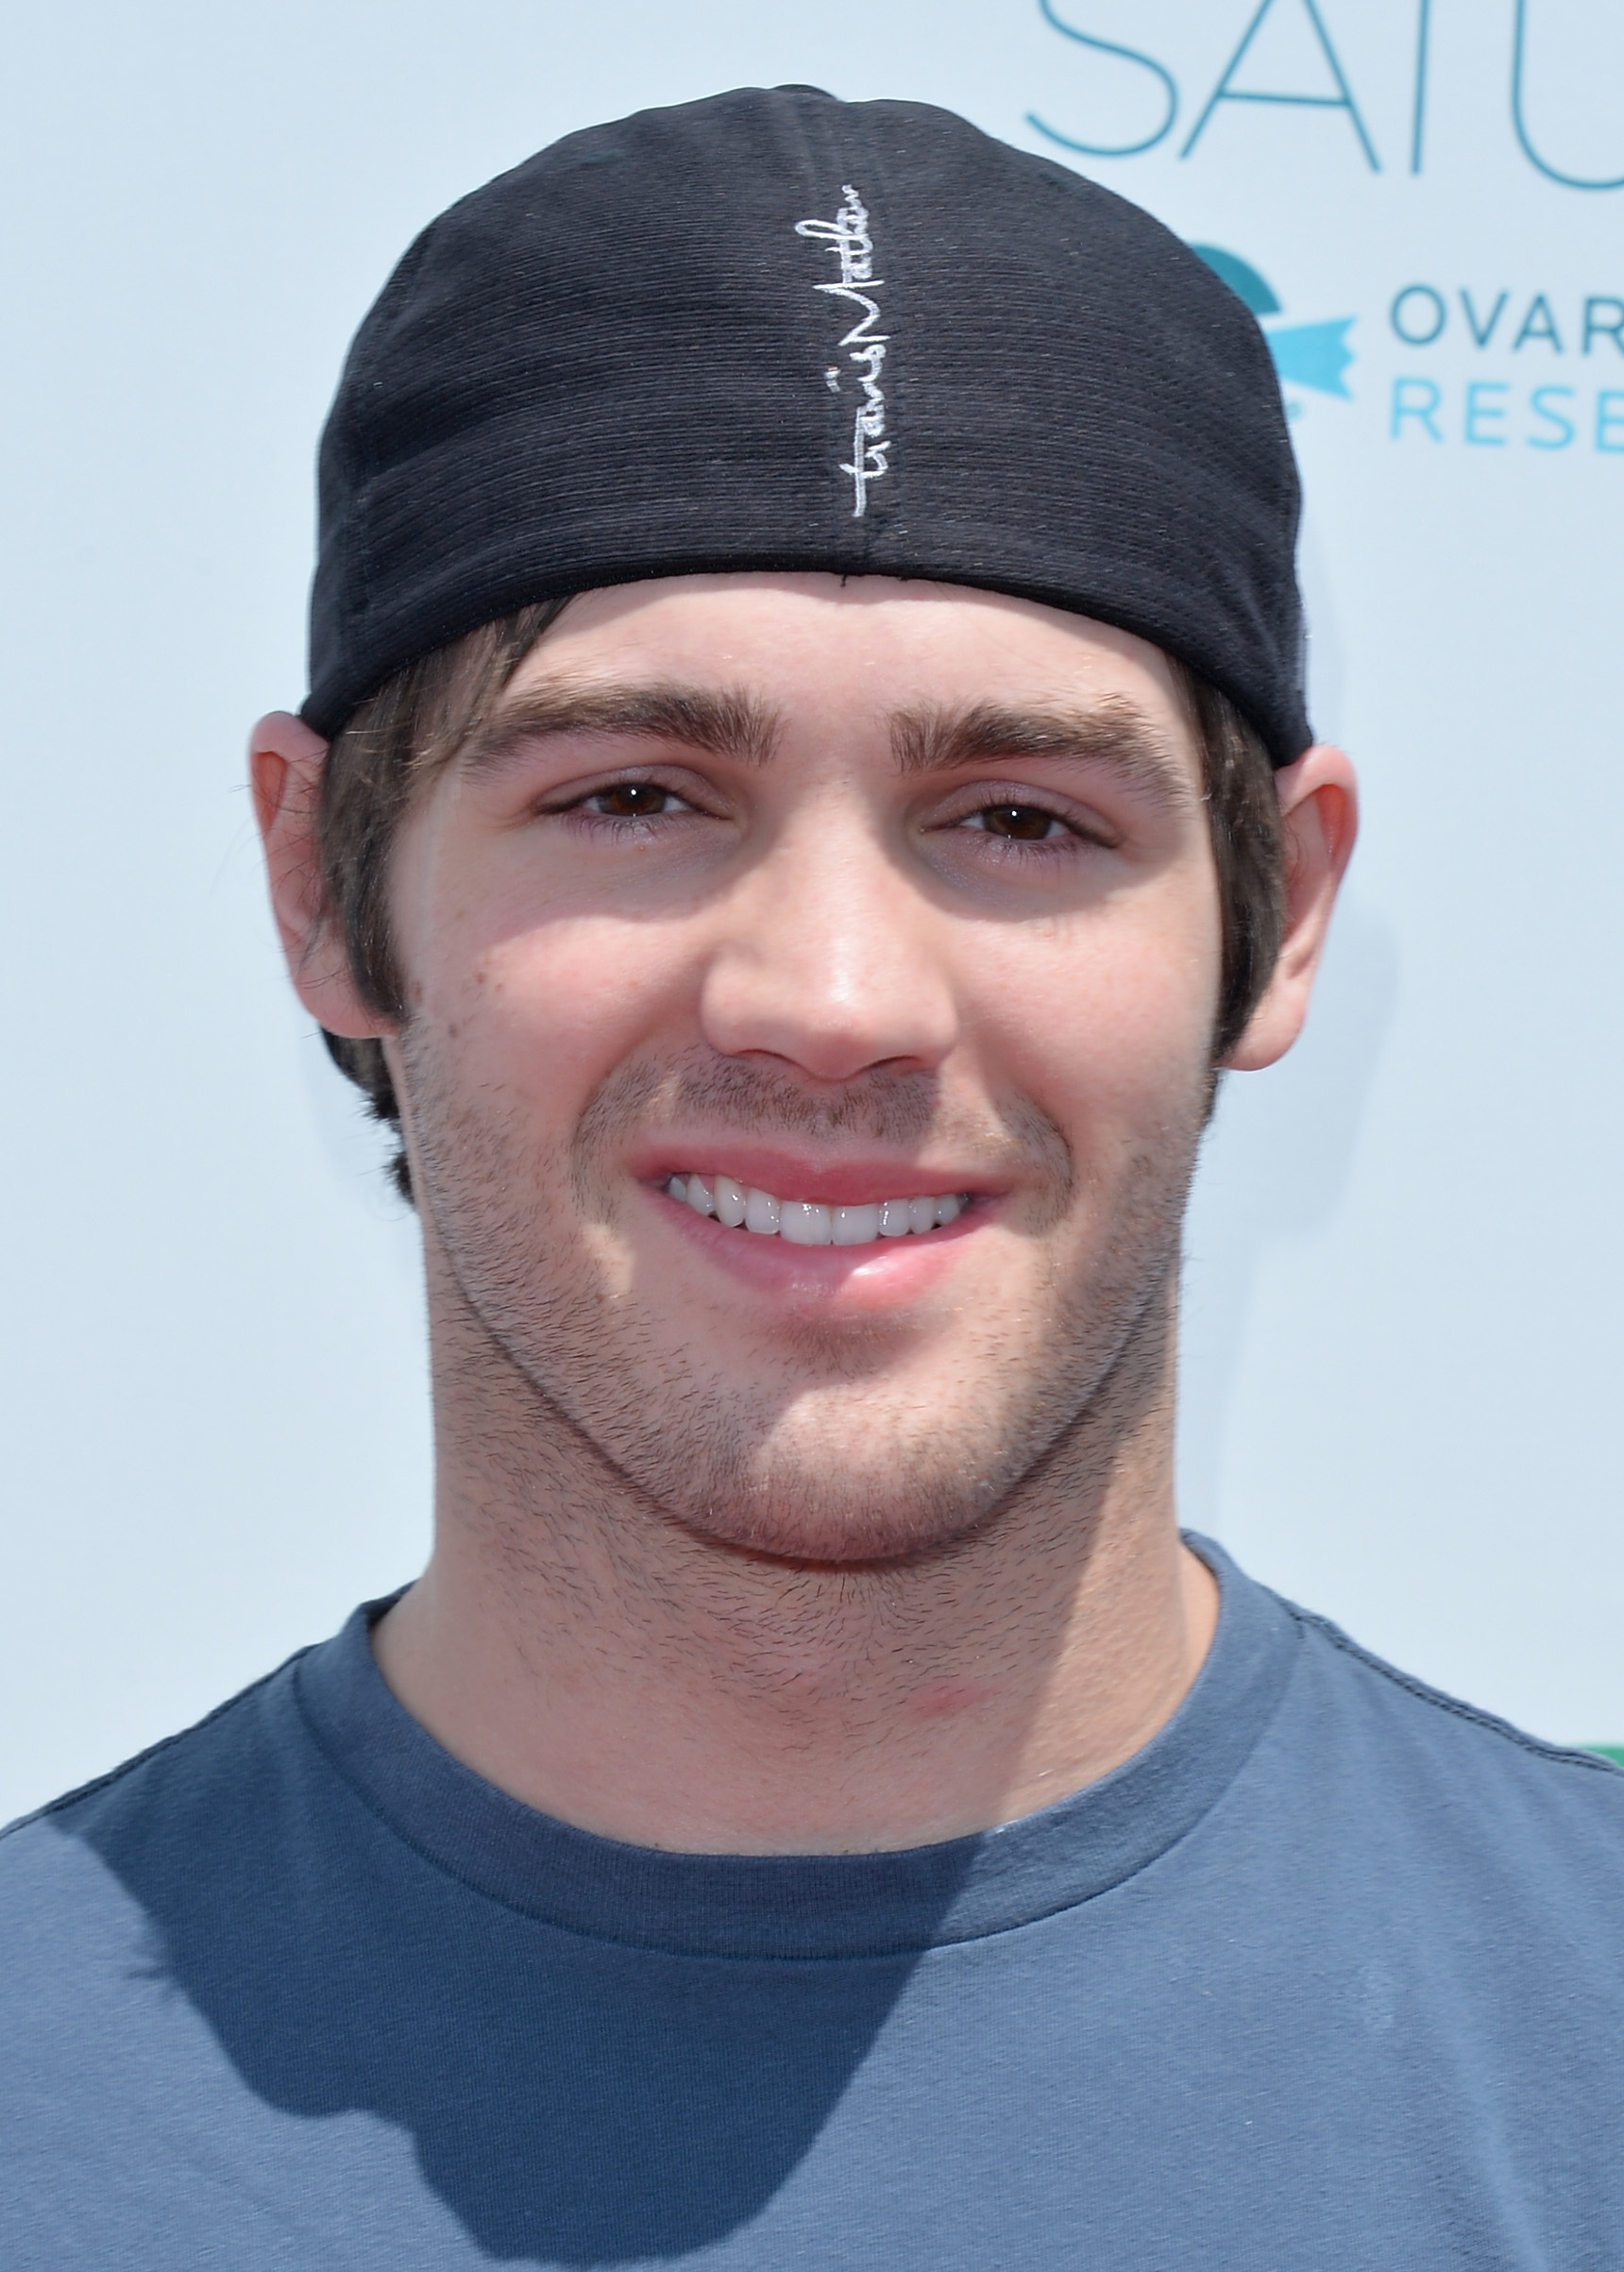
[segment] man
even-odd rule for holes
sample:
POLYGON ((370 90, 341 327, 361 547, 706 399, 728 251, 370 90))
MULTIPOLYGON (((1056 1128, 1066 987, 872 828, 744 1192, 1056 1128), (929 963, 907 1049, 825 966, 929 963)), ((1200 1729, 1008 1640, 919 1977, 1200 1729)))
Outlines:
POLYGON ((1180 1215, 1218 1072, 1269 1064, 1296 1036, 1354 830, 1354 776, 1303 718, 1293 463, 1265 348, 1241 302, 1142 213, 938 111, 789 90, 738 93, 575 136, 454 208, 411 249, 358 338, 327 433, 310 700, 255 730, 252 768, 276 911, 299 994, 403 1146, 398 1173, 423 1223, 437 1439, 437 1541, 425 1575, 191 1731, 16 1829, 6 1843, 8 2264, 157 2265, 1590 2266, 1623 2263, 1624 1781, 1397 1675, 1176 1530, 1171 1470, 1180 1215))

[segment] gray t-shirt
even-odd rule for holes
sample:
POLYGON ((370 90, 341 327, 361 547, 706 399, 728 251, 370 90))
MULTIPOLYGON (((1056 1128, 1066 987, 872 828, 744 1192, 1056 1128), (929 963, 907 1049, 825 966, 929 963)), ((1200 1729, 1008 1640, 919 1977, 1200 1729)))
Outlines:
POLYGON ((1624 2267, 1624 1775, 1597 1758, 1547 1747, 1394 1672, 1195 1542, 1222 1577, 1223 1613, 1211 1655, 1177 1716, 1121 1770, 1041 1813, 985 1835, 905 1854, 804 1858, 697 1857, 617 1845, 543 1818, 486 1785, 442 1752, 393 1700, 371 1658, 365 1613, 184 1735, 13 1829, 0 1844, 0 2261, 9 2272, 169 2272, 622 2265, 962 2272, 1073 2265, 1093 2272, 1362 2272, 1624 2267))

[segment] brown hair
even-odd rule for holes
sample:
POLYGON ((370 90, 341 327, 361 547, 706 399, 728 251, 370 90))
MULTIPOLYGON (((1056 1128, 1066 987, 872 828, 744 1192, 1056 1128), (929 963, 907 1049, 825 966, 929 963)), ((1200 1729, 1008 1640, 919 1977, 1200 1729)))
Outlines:
MULTIPOLYGON (((523 607, 410 663, 361 705, 332 741, 322 778, 317 852, 330 924, 342 936, 354 982, 370 1009, 391 1018, 404 1018, 406 1007, 388 914, 387 875, 392 841, 413 800, 481 725, 524 659, 568 602, 565 596, 523 607)), ((1261 737, 1224 694, 1175 660, 1173 669, 1196 732, 1220 896, 1222 966, 1212 1054, 1216 1064, 1237 1043, 1274 970, 1285 920, 1283 842, 1272 764, 1261 737)), ((380 1041, 324 1035, 334 1062, 364 1091, 371 1115, 399 1130, 399 1109, 380 1041)), ((390 1164, 401 1195, 412 1197, 404 1150, 390 1164)))

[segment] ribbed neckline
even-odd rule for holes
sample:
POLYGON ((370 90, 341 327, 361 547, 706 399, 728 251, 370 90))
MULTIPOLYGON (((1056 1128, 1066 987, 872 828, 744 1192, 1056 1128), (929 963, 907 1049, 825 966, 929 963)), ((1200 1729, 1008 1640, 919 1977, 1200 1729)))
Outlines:
POLYGON ((1171 1848, 1217 1803, 1246 1759, 1277 1705, 1294 1664, 1301 1629, 1280 1601, 1243 1574, 1216 1544, 1191 1534, 1188 1541, 1220 1580, 1221 1617, 1208 1659, 1179 1709, 1145 1747, 1107 1776, 1037 1813, 974 1836, 901 1852, 812 1857, 685 1855, 633 1846, 579 1830, 512 1799, 454 1759, 399 1705, 376 1666, 368 1634, 387 1602, 363 1604, 335 1637, 296 1661, 293 1680, 307 1720, 331 1764, 393 1831, 433 1863, 498 1902, 580 1936, 669 1952, 737 1959, 838 1959, 918 1952, 1015 1929, 1087 1901, 1129 1878, 1171 1848))

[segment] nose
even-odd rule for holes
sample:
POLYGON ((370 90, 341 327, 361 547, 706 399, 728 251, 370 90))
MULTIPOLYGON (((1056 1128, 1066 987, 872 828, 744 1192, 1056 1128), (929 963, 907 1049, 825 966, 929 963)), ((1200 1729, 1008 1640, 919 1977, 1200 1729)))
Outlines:
POLYGON ((701 1029, 720 1055, 769 1054, 820 1081, 846 1081, 879 1065, 932 1070, 948 1054, 958 1033, 958 1012, 950 964, 947 915, 933 906, 861 814, 806 813, 735 886, 719 913, 719 936, 703 975, 701 1029))

